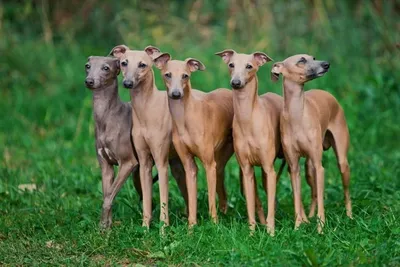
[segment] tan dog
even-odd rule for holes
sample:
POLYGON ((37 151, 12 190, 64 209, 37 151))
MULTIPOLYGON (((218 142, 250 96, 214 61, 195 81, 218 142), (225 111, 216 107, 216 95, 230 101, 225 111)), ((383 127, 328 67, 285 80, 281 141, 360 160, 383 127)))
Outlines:
POLYGON ((119 58, 122 72, 124 77, 123 83, 124 87, 130 89, 132 111, 133 127, 132 134, 140 164, 140 176, 143 194, 143 225, 149 227, 152 215, 152 179, 151 172, 153 164, 153 158, 158 171, 159 181, 161 212, 160 219, 166 226, 169 225, 168 204, 168 160, 170 161, 171 171, 174 177, 177 181, 181 192, 184 197, 187 205, 187 190, 184 177, 185 177, 184 170, 178 156, 175 152, 172 146, 172 122, 168 107, 167 92, 157 90, 154 80, 154 73, 152 69, 153 61, 153 57, 160 54, 160 49, 150 46, 146 47, 144 51, 138 51, 130 50, 126 45, 120 45, 113 48, 110 54, 119 58))
POLYGON ((217 222, 217 215, 215 194, 217 190, 219 198, 219 207, 223 212, 227 212, 227 200, 224 184, 224 169, 227 162, 233 153, 232 134, 232 121, 233 117, 232 94, 228 89, 218 89, 208 93, 199 92, 191 88, 190 77, 192 72, 205 69, 204 65, 196 59, 189 58, 184 61, 172 60, 169 54, 165 53, 154 59, 156 67, 160 69, 167 88, 169 107, 174 124, 173 133, 173 143, 180 157, 185 169, 189 200, 189 226, 197 225, 197 168, 194 157, 198 157, 205 167, 207 179, 208 191, 209 212, 214 222, 217 222))
POLYGON ((314 216, 316 203, 318 201, 318 217, 320 221, 317 227, 320 233, 325 222, 324 205, 324 169, 322 165, 322 152, 332 146, 338 161, 338 165, 342 178, 347 216, 352 217, 351 203, 349 190, 350 172, 347 156, 349 145, 349 133, 343 109, 330 93, 320 90, 311 90, 304 93, 304 83, 321 76, 327 72, 330 66, 328 62, 315 60, 311 55, 295 55, 273 65, 271 72, 271 78, 276 81, 279 77, 279 73, 283 75, 284 107, 281 117, 281 134, 285 157, 289 165, 294 197, 294 203, 296 216, 295 227, 297 228, 303 221, 307 221, 301 199, 301 192, 299 158, 304 155, 307 159, 306 164, 307 180, 312 190, 312 201, 310 209, 310 216, 314 216))
POLYGON ((251 231, 255 229, 255 207, 258 197, 254 198, 256 185, 255 183, 253 166, 262 166, 264 175, 262 179, 267 179, 268 210, 267 221, 267 229, 272 236, 275 228, 275 206, 276 184, 277 178, 273 164, 279 153, 282 155, 280 138, 279 125, 280 114, 283 106, 283 97, 273 93, 268 93, 258 96, 258 85, 257 72, 260 67, 271 60, 265 53, 257 52, 249 55, 236 53, 234 50, 228 49, 215 54, 222 57, 223 61, 228 64, 231 77, 231 85, 233 89, 233 102, 234 110, 233 129, 234 145, 237 159, 243 173, 243 178, 249 222, 251 231))

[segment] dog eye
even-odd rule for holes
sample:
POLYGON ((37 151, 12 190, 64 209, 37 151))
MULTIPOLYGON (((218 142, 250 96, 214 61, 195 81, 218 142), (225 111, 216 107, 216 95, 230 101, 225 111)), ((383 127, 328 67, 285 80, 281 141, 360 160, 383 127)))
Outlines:
POLYGON ((302 58, 297 62, 300 63, 306 63, 307 61, 304 57, 300 57, 302 58))
POLYGON ((232 63, 231 62, 228 66, 230 67, 228 68, 234 68, 234 64, 232 63))
POLYGON ((254 67, 252 65, 248 64, 246 65, 246 69, 252 69, 254 67))
POLYGON ((121 64, 122 66, 126 67, 128 64, 128 62, 126 61, 122 61, 121 64))
POLYGON ((105 71, 109 71, 110 69, 108 66, 104 66, 103 69, 105 71))
POLYGON ((171 78, 171 73, 166 73, 163 75, 167 78, 171 78))
POLYGON ((138 66, 140 68, 145 68, 147 65, 145 63, 141 62, 140 62, 138 66))
POLYGON ((313 60, 315 60, 315 57, 313 57, 313 60))
POLYGON ((86 69, 90 69, 91 65, 90 67, 90 64, 86 64, 85 67, 86 69))
POLYGON ((183 74, 182 77, 182 79, 187 79, 189 76, 187 74, 183 74))

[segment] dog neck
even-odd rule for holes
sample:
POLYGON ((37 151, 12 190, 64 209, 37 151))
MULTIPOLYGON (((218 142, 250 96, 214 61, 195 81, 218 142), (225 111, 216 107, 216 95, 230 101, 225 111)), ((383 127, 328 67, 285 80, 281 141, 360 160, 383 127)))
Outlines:
POLYGON ((146 105, 148 102, 153 96, 158 89, 156 88, 153 70, 149 70, 146 74, 142 81, 140 81, 138 85, 134 88, 130 89, 130 93, 132 106, 133 109, 138 111, 142 110, 145 111, 146 107, 146 105))
POLYGON ((110 84, 98 89, 93 90, 93 106, 94 116, 96 121, 100 119, 100 120, 109 113, 113 111, 118 105, 122 103, 119 97, 118 92, 118 82, 116 77, 110 84))
POLYGON ((294 121, 301 122, 304 110, 304 86, 287 79, 283 78, 283 85, 284 105, 283 112, 285 116, 294 121))
POLYGON ((179 134, 181 135, 184 133, 187 122, 186 124, 185 120, 185 116, 189 111, 190 113, 190 107, 192 107, 194 99, 192 96, 191 87, 190 81, 189 80, 186 86, 183 91, 184 91, 184 96, 180 99, 174 99, 168 98, 168 102, 171 115, 173 121, 177 128, 179 134))
POLYGON ((256 74, 243 88, 239 89, 232 89, 233 93, 233 103, 235 118, 237 120, 241 123, 248 123, 252 121, 252 113, 254 109, 257 104, 258 98, 258 80, 256 74))

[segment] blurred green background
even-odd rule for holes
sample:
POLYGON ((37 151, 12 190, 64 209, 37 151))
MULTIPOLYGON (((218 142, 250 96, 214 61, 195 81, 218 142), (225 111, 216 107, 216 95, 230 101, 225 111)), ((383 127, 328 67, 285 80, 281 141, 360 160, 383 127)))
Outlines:
MULTIPOLYGON (((316 0, 300 1, 245 0, 145 1, 130 0, 110 1, 99 0, 3 1, 0 5, 0 172, 0 264, 103 264, 107 261, 152 264, 218 264, 249 265, 288 263, 304 265, 382 263, 397 265, 400 259, 399 195, 400 129, 400 2, 395 0, 355 1, 316 0), (171 210, 175 214, 170 238, 160 240, 157 229, 146 235, 140 227, 141 209, 131 184, 125 186, 116 201, 114 219, 121 223, 106 237, 96 232, 101 204, 101 178, 95 155, 91 92, 84 87, 84 65, 89 55, 106 55, 117 44, 126 44, 132 49, 142 49, 151 44, 179 59, 193 57, 202 61, 208 69, 192 76, 192 87, 207 91, 230 85, 227 66, 214 53, 229 47, 244 54, 262 50, 277 62, 293 54, 307 53, 331 63, 331 68, 326 75, 307 84, 306 88, 321 88, 330 92, 338 99, 345 111, 351 134, 350 162, 352 171, 351 190, 356 220, 345 220, 341 183, 332 150, 323 156, 326 170, 326 207, 329 232, 322 238, 316 234, 315 223, 298 232, 293 232, 293 211, 290 182, 286 172, 279 184, 278 194, 277 237, 270 240, 263 231, 252 239, 248 237, 244 199, 239 192, 237 162, 233 157, 227 168, 227 186, 232 209, 217 227, 209 223, 204 172, 200 171, 199 183, 200 217, 204 218, 197 234, 187 237, 186 220, 182 214, 183 202, 179 196, 174 182, 170 182, 171 210), (17 187, 22 184, 34 184, 38 190, 24 193, 17 187)), ((271 91, 282 95, 281 82, 274 84, 269 80, 270 63, 258 71, 260 93, 271 91)), ((309 203, 309 190, 303 181, 304 202, 309 203)), ((164 90, 159 71, 155 70, 158 88, 164 90)), ((120 89, 121 98, 129 101, 128 90, 120 89)), ((153 203, 158 203, 158 189, 155 185, 153 203)), ((159 210, 157 206, 154 215, 157 225, 159 210)))

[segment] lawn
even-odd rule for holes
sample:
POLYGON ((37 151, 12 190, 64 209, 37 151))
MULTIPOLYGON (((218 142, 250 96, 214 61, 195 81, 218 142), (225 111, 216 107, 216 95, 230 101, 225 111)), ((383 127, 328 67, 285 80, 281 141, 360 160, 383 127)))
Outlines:
MULTIPOLYGON (((0 64, 0 212, 0 265, 201 265, 257 266, 272 265, 373 265, 399 266, 400 262, 400 123, 400 71, 399 50, 396 45, 399 41, 400 13, 395 1, 377 1, 377 5, 326 1, 326 5, 294 1, 257 6, 251 0, 239 4, 228 1, 189 1, 181 5, 177 2, 158 4, 124 0, 111 6, 107 1, 83 1, 69 0, 54 6, 27 1, 0 3, 0 53, 2 57, 0 64), (226 48, 232 48, 239 52, 264 51, 277 62, 293 54, 305 52, 331 62, 331 68, 325 76, 307 84, 306 89, 321 88, 332 93, 344 108, 351 135, 349 158, 351 169, 351 192, 354 220, 346 218, 340 175, 332 149, 325 153, 323 162, 325 169, 325 206, 327 221, 324 235, 319 235, 315 218, 295 232, 292 193, 287 170, 279 181, 277 193, 278 201, 275 237, 270 237, 260 225, 254 235, 249 235, 244 197, 240 194, 237 162, 233 156, 226 168, 226 183, 230 207, 227 215, 220 214, 219 224, 213 224, 208 215, 206 181, 203 168, 199 173, 199 223, 192 234, 188 233, 183 201, 174 180, 170 179, 170 211, 171 225, 164 236, 160 236, 158 183, 153 187, 154 219, 149 232, 141 227, 141 204, 130 179, 123 187, 114 204, 112 230, 104 233, 98 229, 102 202, 101 177, 94 147, 94 128, 91 92, 84 87, 84 65, 89 55, 106 55, 112 47, 123 42, 133 49, 142 49, 151 43, 178 59, 197 58, 206 65, 207 71, 192 74, 192 87, 206 91, 219 87, 229 87, 228 69, 221 59, 213 54, 226 48), (162 18, 161 14, 167 10, 169 15, 162 18), (285 18, 291 18, 291 23, 286 23, 285 18)), ((282 95, 281 82, 273 83, 269 80, 270 62, 258 71, 260 94, 271 91, 282 95)), ((302 184, 303 201, 307 208, 310 202, 309 189, 303 177, 302 184)), ((129 93, 120 86, 120 97, 128 102, 129 93)), ((159 74, 159 70, 155 69, 158 88, 164 90, 159 74)), ((257 168, 257 179, 261 193, 260 171, 257 168)), ((265 210, 266 194, 261 194, 265 210)))

